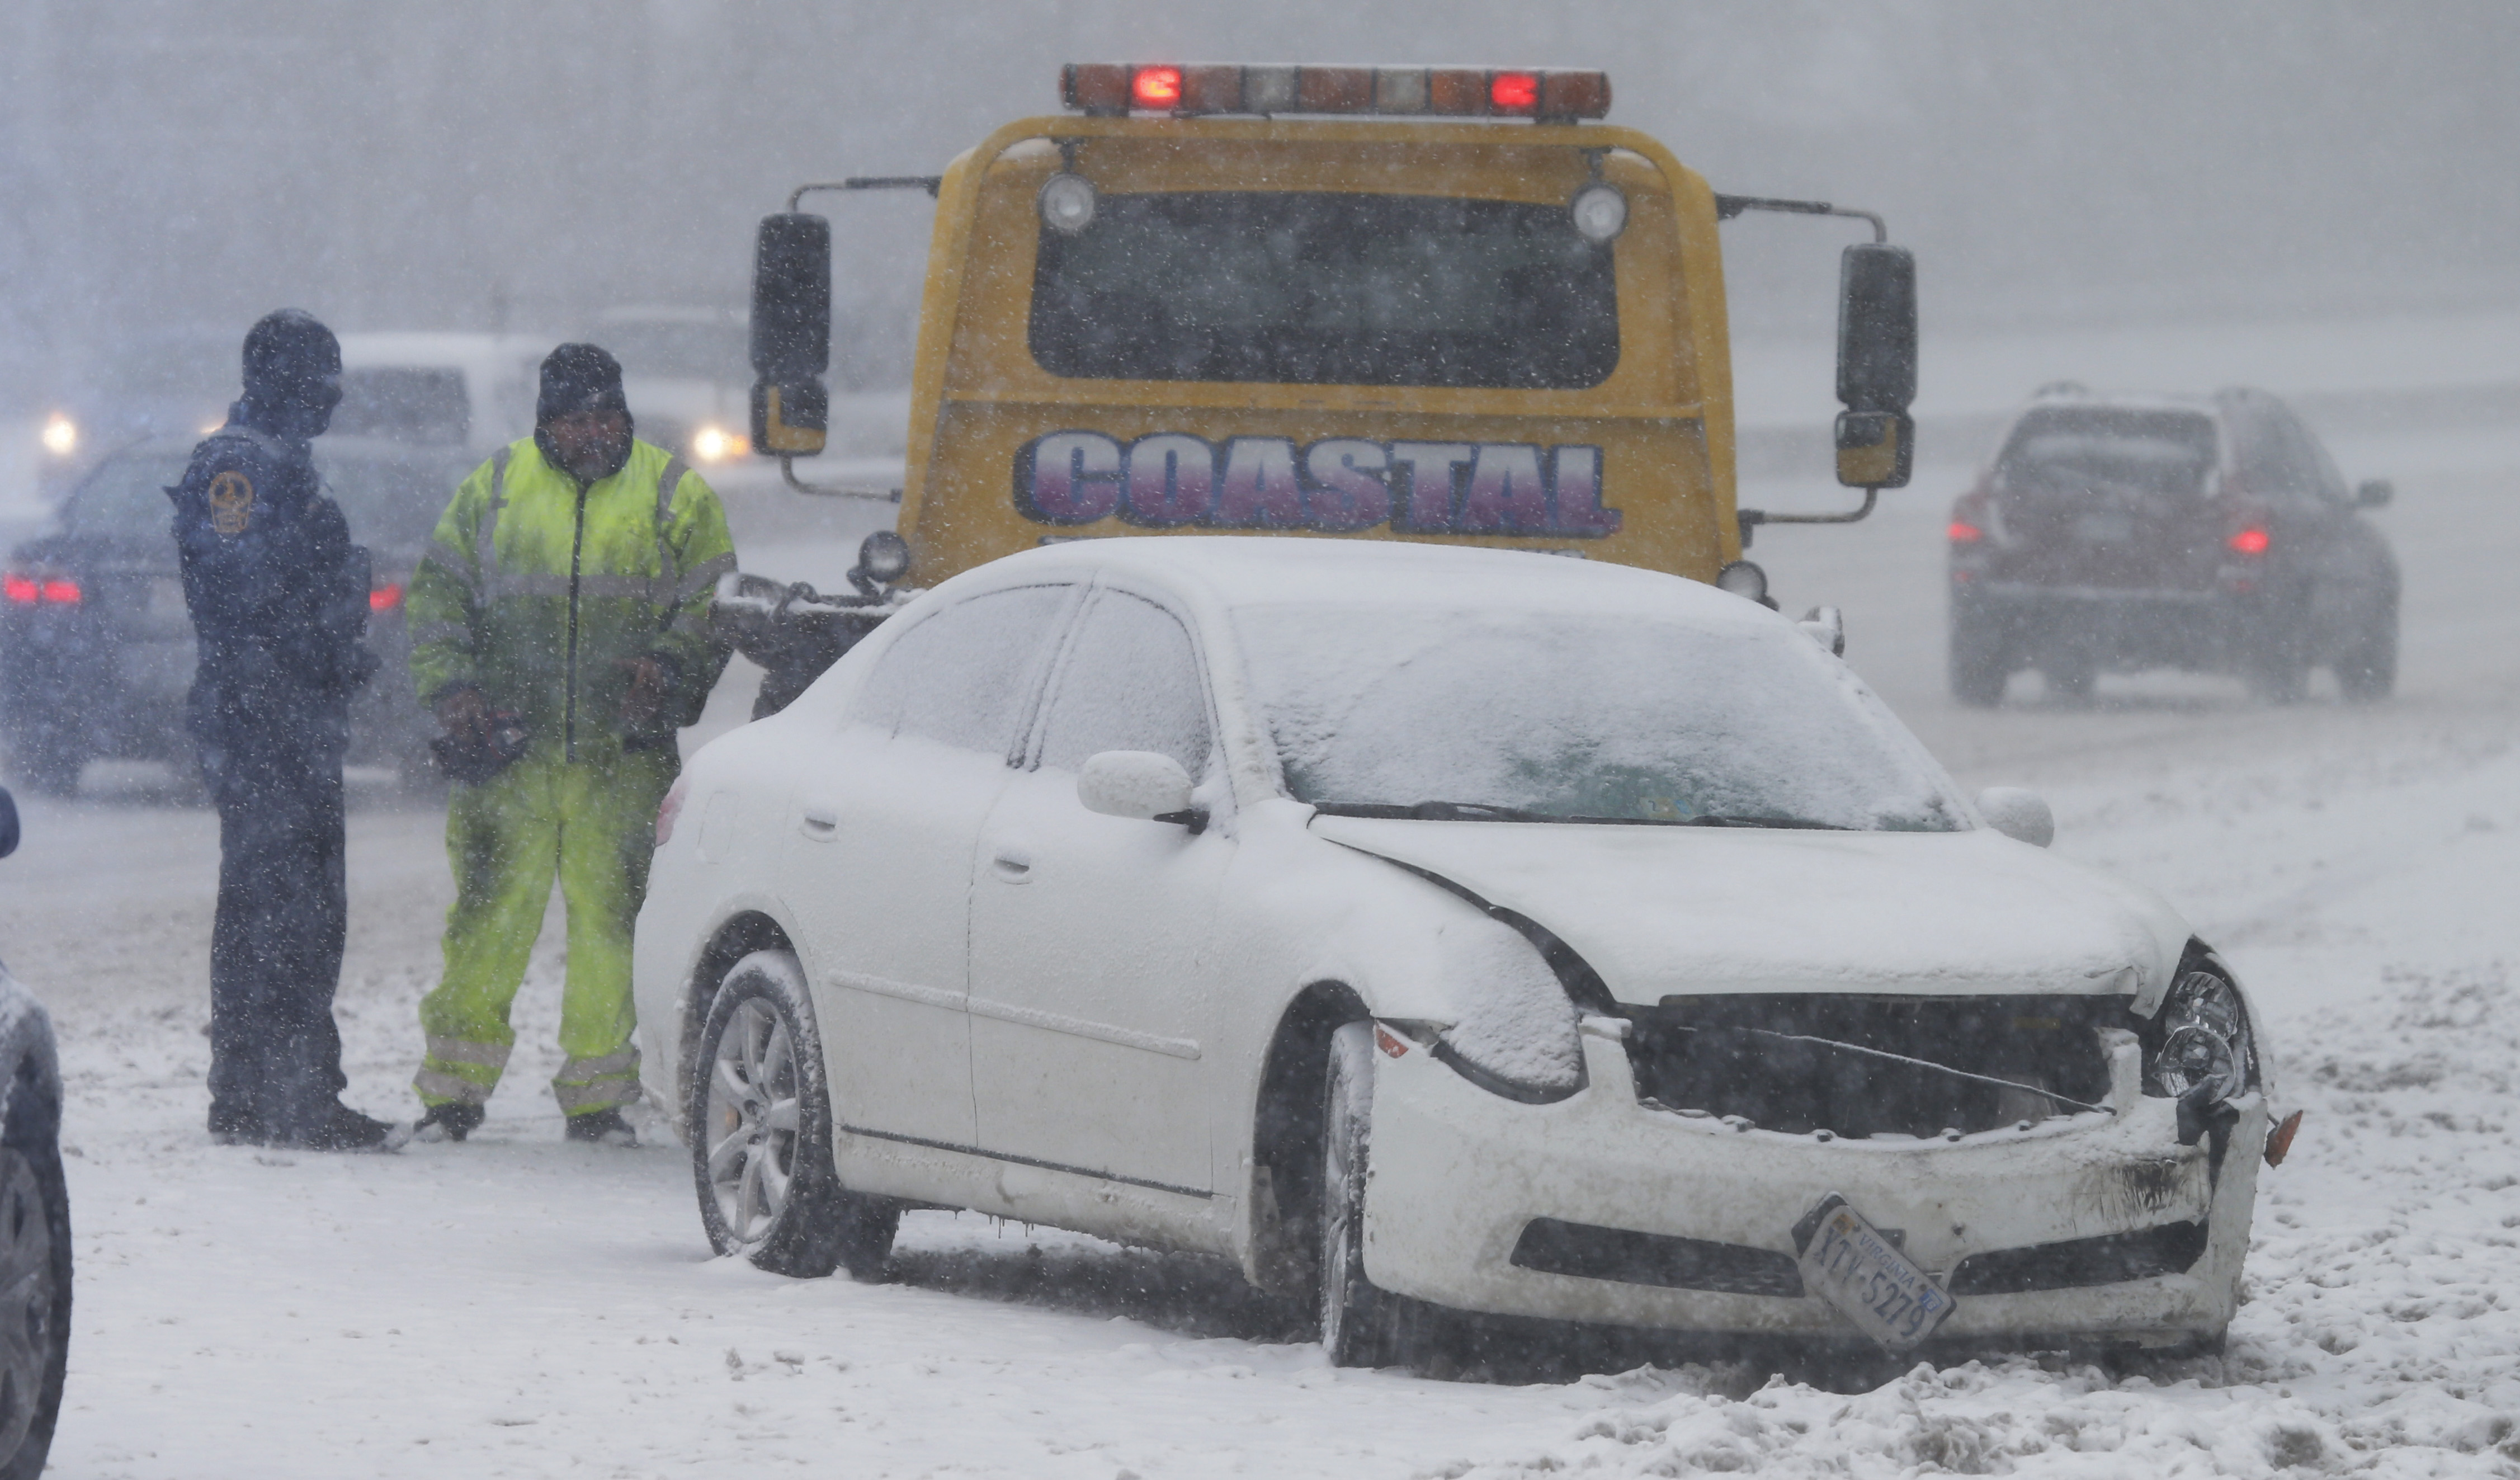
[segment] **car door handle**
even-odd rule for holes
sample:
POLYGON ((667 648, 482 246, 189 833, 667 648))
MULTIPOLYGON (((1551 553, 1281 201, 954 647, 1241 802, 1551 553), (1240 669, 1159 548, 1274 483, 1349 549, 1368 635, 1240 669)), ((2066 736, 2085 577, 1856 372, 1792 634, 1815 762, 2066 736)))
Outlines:
POLYGON ((992 872, 1003 880, 1015 883, 1027 882, 1031 876, 1032 861, 1029 850, 1019 845, 1000 845, 995 849, 991 864, 992 872))
POLYGON ((840 817, 838 806, 826 802, 806 802, 800 809, 798 824, 801 831, 807 836, 816 840, 829 841, 836 837, 840 817))

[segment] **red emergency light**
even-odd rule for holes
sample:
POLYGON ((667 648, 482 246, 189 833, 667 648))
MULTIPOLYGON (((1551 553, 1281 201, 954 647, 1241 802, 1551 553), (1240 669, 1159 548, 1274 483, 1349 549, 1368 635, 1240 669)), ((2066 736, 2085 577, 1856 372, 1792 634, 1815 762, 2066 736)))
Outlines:
POLYGON ((1611 99, 1607 73, 1596 70, 1498 69, 1212 64, 1069 64, 1062 68, 1061 93, 1065 107, 1091 115, 1120 116, 1136 111, 1188 115, 1230 113, 1367 114, 1383 116, 1519 117, 1553 123, 1605 117, 1611 99))
POLYGON ((370 595, 371 611, 381 612, 392 609, 400 605, 404 594, 404 587, 397 582, 372 588, 370 595))
POLYGON ((1135 69, 1130 88, 1132 104, 1137 109, 1151 111, 1169 111, 1179 108, 1183 102, 1183 81, 1181 68, 1172 67, 1144 67, 1135 69))
POLYGON ((2266 529, 2259 527, 2243 528, 2229 537, 2227 543, 2232 551, 2245 556, 2257 556, 2265 554, 2271 546, 2271 536, 2266 529))
POLYGON ((1979 542, 1985 537, 1982 529, 1964 520, 1954 519, 1948 526, 1947 535, 1951 542, 1957 544, 1967 544, 1979 542))

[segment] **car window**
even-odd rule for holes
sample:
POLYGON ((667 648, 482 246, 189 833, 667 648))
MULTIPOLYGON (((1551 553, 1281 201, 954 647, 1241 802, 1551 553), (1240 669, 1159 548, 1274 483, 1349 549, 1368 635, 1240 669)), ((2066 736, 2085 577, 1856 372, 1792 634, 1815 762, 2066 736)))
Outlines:
POLYGON ((345 369, 341 378, 341 399, 332 418, 330 430, 335 435, 386 437, 415 442, 464 442, 471 432, 471 406, 464 372, 453 368, 376 366, 345 369))
POLYGON ((120 539, 168 538, 174 510, 164 490, 181 480, 189 465, 189 454, 177 451, 124 453, 105 460, 78 487, 65 509, 64 527, 73 534, 120 539))
POLYGON ((1850 670, 1783 624, 1710 626, 1636 614, 1568 613, 1466 605, 1457 609, 1359 604, 1259 605, 1235 614, 1255 696, 1274 736, 1291 794, 1306 803, 1399 811, 1448 805, 1631 823, 1717 823, 1883 830, 1958 830, 1967 815, 1938 764, 1850 670))
POLYGON ((1601 383, 1618 365, 1620 341, 1613 250, 1579 237, 1564 205, 1362 193, 1192 191, 1102 196, 1090 224, 1073 236, 1042 233, 1033 292, 1029 341, 1038 364, 1055 376, 1091 379, 1471 387, 1582 388, 1601 383))
POLYGON ((2243 440, 2243 483, 2251 492, 2267 498, 2300 500, 2319 498, 2341 501, 2347 496, 2342 477, 2316 439, 2288 413, 2272 411, 2251 420, 2250 434, 2243 440))
POLYGON ((852 718, 894 734, 924 737, 968 749, 1003 755, 1009 752, 1071 588, 1047 584, 986 593, 935 611, 902 634, 881 656, 853 707, 852 718))
POLYGON ((1205 771, 1210 748, 1208 709, 1194 650, 1182 623, 1154 603, 1107 590, 1097 597, 1080 627, 1056 683, 1045 719, 1040 761, 1046 767, 1077 771, 1088 757, 1105 750, 1144 750, 1173 756, 1194 779, 1205 771))
POLYGON ((2007 491, 2033 500, 2073 504, 2101 495, 2115 495, 2138 502, 2176 505, 2194 500, 2206 489, 2218 456, 2213 421, 2198 413, 2107 407, 2070 406, 2034 409, 2018 422, 1997 462, 1997 473, 2007 491))

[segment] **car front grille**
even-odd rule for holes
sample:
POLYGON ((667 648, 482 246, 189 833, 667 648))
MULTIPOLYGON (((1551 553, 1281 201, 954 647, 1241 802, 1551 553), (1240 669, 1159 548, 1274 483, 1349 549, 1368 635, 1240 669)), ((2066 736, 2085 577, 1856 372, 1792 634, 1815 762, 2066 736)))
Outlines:
POLYGON ((1668 1110, 1732 1119, 1762 1129, 1801 1135, 1822 1130, 1849 1139, 1967 1134, 2072 1111, 2049 1095, 2095 1105, 2109 1095, 2108 1067, 2096 1033, 2106 1026, 2138 1027, 2122 997, 2025 995, 1960 998, 1889 997, 1843 994, 1725 994, 1664 998, 1657 1008, 1633 1009, 1629 1051, 1641 1098, 1668 1110))
POLYGON ((1513 1266, 1540 1272, 1620 1282, 1738 1294, 1799 1298, 1805 1292, 1794 1258, 1781 1252, 1688 1238, 1577 1224, 1543 1217, 1526 1224, 1509 1261, 1513 1266))
POLYGON ((2198 1221, 2172 1223, 2145 1230, 1976 1254, 1963 1259, 1951 1276, 1948 1288, 1954 1296, 2005 1294, 2115 1284, 2184 1272, 2195 1264, 2207 1245, 2207 1224, 2198 1221))

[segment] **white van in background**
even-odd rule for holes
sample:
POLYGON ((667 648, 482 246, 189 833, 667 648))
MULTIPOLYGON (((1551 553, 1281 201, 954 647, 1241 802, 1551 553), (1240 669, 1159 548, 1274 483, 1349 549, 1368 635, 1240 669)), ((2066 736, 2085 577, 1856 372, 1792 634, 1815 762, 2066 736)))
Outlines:
POLYGON ((532 432, 541 360, 558 341, 548 336, 449 332, 342 333, 343 398, 331 423, 333 433, 426 445, 460 445, 480 457, 532 432))
POLYGON ((748 450, 750 366, 746 316, 737 310, 695 306, 623 306, 602 312, 587 338, 611 352, 623 367, 626 397, 641 438, 680 454, 712 474, 743 461, 748 450))

